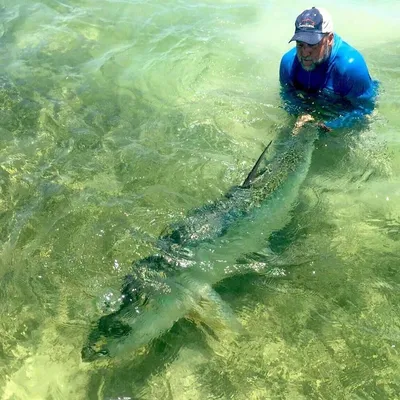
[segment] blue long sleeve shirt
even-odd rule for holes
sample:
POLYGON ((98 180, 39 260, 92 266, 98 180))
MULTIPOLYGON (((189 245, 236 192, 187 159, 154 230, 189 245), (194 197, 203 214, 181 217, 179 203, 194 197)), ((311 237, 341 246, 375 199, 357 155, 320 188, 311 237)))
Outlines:
POLYGON ((331 53, 328 59, 311 71, 304 70, 297 58, 296 48, 291 49, 281 59, 280 70, 281 96, 286 110, 292 114, 310 113, 315 116, 315 112, 327 120, 323 122, 330 128, 351 127, 355 122, 363 120, 367 114, 371 113, 374 107, 378 83, 371 78, 363 56, 354 48, 341 39, 340 35, 334 34, 334 40, 331 53))

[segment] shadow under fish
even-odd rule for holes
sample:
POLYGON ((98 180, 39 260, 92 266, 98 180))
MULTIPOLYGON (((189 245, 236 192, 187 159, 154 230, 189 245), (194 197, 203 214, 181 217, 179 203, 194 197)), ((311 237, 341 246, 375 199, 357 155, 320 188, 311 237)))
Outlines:
POLYGON ((262 164, 271 142, 266 147, 242 185, 233 187, 221 199, 190 212, 185 219, 166 228, 158 240, 159 252, 134 263, 131 275, 126 276, 121 291, 121 304, 118 310, 102 317, 94 324, 82 353, 82 361, 92 361, 102 357, 122 357, 147 344, 168 330, 181 318, 188 317, 198 321, 211 332, 228 327, 232 331, 241 332, 241 327, 228 305, 224 303, 212 286, 228 277, 257 270, 252 264, 246 265, 236 261, 244 255, 266 248, 266 242, 271 234, 284 228, 290 220, 290 212, 297 198, 299 189, 307 174, 311 161, 317 129, 313 127, 305 127, 295 136, 291 136, 269 163, 262 164))

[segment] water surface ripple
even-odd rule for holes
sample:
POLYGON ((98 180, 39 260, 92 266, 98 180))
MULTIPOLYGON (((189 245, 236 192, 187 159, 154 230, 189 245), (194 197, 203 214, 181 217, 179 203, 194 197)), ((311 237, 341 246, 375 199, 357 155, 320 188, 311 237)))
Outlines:
MULTIPOLYGON (((395 399, 400 391, 399 336, 400 166, 399 111, 400 81, 398 27, 399 4, 393 0, 364 2, 358 0, 320 3, 331 11, 338 33, 361 50, 382 89, 377 108, 369 128, 358 132, 339 131, 318 140, 309 174, 292 213, 289 225, 268 240, 276 262, 268 273, 237 276, 221 282, 215 288, 232 309, 247 333, 236 339, 183 319, 160 339, 127 361, 96 365, 81 363, 80 352, 93 321, 101 315, 104 298, 115 300, 123 276, 129 272, 133 261, 154 253, 156 238, 168 224, 181 220, 188 211, 218 198, 231 186, 241 183, 266 144, 294 123, 282 108, 279 99, 278 68, 281 55, 291 47, 286 43, 292 33, 293 21, 303 6, 300 2, 204 0, 200 1, 92 0, 3 0, 0 9, 0 397, 5 400, 62 399, 334 399, 395 399), (353 24, 362 14, 363 24, 353 24)), ((263 263, 262 256, 246 262, 263 263)))

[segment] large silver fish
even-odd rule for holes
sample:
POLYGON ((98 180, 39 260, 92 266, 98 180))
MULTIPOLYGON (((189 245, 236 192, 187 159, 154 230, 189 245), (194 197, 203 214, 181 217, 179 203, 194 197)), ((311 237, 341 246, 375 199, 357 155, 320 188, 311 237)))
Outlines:
POLYGON ((121 293, 121 304, 118 310, 102 317, 94 325, 87 342, 82 351, 82 359, 89 362, 102 356, 114 357, 128 354, 155 339, 171 328, 176 321, 188 315, 195 315, 210 326, 227 322, 232 329, 240 329, 228 306, 222 301, 212 286, 227 277, 241 273, 247 268, 237 263, 238 259, 246 254, 259 251, 266 247, 268 239, 272 232, 280 230, 290 221, 290 211, 298 195, 298 191, 308 172, 317 133, 316 127, 304 127, 297 135, 290 136, 268 164, 261 168, 264 156, 270 144, 266 148, 242 185, 234 187, 221 199, 191 212, 184 220, 168 227, 158 239, 159 253, 133 263, 132 275, 126 277, 121 293))

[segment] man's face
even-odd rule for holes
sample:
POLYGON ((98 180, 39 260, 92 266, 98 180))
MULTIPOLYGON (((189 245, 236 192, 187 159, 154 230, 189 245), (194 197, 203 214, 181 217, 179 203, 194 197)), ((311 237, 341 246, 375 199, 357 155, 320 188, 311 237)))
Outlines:
POLYGON ((311 71, 315 69, 318 65, 326 61, 330 54, 333 41, 333 34, 331 33, 324 36, 322 40, 318 43, 314 45, 310 45, 304 42, 296 41, 297 57, 303 69, 307 71, 311 71))

